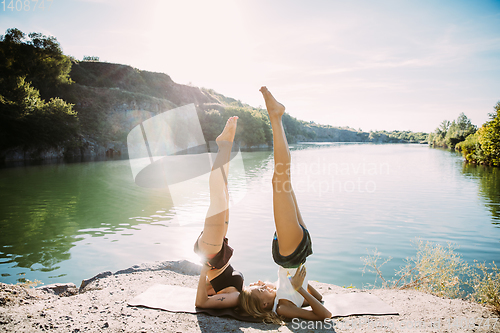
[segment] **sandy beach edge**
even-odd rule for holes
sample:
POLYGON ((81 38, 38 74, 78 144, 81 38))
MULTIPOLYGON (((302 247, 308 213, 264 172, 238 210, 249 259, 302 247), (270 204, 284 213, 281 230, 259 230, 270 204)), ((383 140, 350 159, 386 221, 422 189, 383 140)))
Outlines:
POLYGON ((188 261, 166 261, 137 265, 115 272, 104 272, 82 282, 81 287, 70 284, 51 285, 34 288, 0 283, 0 331, 7 332, 265 332, 455 332, 500 332, 500 317, 492 308, 465 300, 443 298, 413 290, 372 289, 368 290, 348 289, 325 283, 309 281, 321 294, 368 293, 375 295, 398 311, 400 315, 376 316, 354 316, 329 320, 324 322, 292 321, 283 326, 271 324, 242 322, 231 318, 213 317, 203 314, 170 313, 166 311, 127 306, 127 302, 155 284, 167 284, 195 288, 198 280, 199 266, 188 261))

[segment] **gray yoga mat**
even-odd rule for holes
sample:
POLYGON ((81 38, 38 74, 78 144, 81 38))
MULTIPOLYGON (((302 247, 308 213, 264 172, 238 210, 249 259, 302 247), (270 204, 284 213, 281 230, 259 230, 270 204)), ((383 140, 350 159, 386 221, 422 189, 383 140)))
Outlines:
POLYGON ((197 313, 204 313, 210 315, 219 317, 224 316, 228 316, 242 321, 253 322, 262 322, 260 320, 244 314, 236 312, 234 308, 218 309, 207 309, 195 307, 196 289, 170 285, 155 284, 144 292, 128 302, 128 305, 133 306, 140 306, 157 309, 160 309, 172 312, 197 313))
POLYGON ((378 297, 367 292, 363 292, 359 293, 335 294, 323 295, 324 306, 332 313, 332 317, 343 317, 355 315, 398 315, 398 312, 396 311, 389 305, 384 302, 378 297))
MULTIPOLYGON (((140 306, 173 312, 196 313, 205 313, 214 316, 229 316, 242 321, 255 322, 262 322, 250 316, 236 312, 234 308, 224 309, 208 309, 196 308, 194 305, 196 294, 196 289, 170 285, 157 284, 149 288, 144 292, 127 303, 131 306, 140 306)), ((323 298, 325 307, 332 313, 332 317, 342 317, 354 315, 398 315, 397 311, 377 297, 366 292, 361 293, 335 294, 325 295, 323 298)))

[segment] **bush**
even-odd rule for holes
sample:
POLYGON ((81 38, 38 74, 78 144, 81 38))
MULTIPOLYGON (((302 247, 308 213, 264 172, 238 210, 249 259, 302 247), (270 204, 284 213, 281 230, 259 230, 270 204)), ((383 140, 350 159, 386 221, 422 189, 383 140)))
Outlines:
POLYGON ((500 102, 498 102, 494 108, 495 112, 489 114, 490 117, 490 121, 486 122, 477 132, 466 137, 465 141, 458 143, 455 147, 456 150, 460 150, 468 163, 476 163, 494 166, 500 166, 500 102))
POLYGON ((484 163, 495 166, 500 166, 500 102, 498 102, 495 107, 495 112, 489 115, 491 120, 483 125, 479 131, 480 133, 479 140, 482 149, 484 153, 484 163))
POLYGON ((2 113, 0 113, 0 149, 6 149, 18 147, 25 149, 31 148, 56 147, 74 139, 77 135, 78 127, 77 113, 73 109, 73 104, 69 104, 58 98, 52 98, 47 102, 41 99, 39 91, 31 86, 30 82, 26 82, 25 77, 18 77, 16 86, 10 91, 11 99, 3 98, 0 102, 2 109, 2 113))
POLYGON ((230 106, 225 109, 222 115, 225 123, 230 116, 237 116, 239 117, 235 140, 244 143, 246 147, 250 148, 250 147, 268 143, 267 140, 271 137, 269 125, 266 118, 262 114, 251 108, 234 106, 230 106))
POLYGON ((500 312, 500 270, 493 261, 489 268, 485 263, 479 263, 475 261, 473 266, 469 266, 461 257, 461 255, 455 252, 456 247, 450 243, 445 247, 441 245, 419 240, 414 242, 418 254, 414 257, 405 259, 405 265, 395 272, 396 276, 388 280, 384 278, 380 268, 393 258, 385 259, 382 264, 378 264, 381 259, 380 254, 377 250, 360 259, 364 262, 363 273, 367 271, 376 274, 375 285, 379 277, 382 281, 382 288, 413 289, 430 293, 441 297, 456 298, 463 297, 467 294, 468 298, 477 302, 492 305, 500 312))
POLYGON ((479 263, 475 260, 475 269, 471 269, 471 278, 468 283, 472 287, 473 291, 470 296, 471 299, 479 303, 486 303, 494 306, 499 313, 500 311, 500 296, 499 292, 500 288, 500 270, 493 261, 490 265, 490 269, 485 263, 479 263))
POLYGON ((470 135, 463 141, 459 143, 455 146, 455 150, 461 151, 463 156, 467 162, 471 163, 475 163, 483 159, 483 155, 480 142, 479 141, 479 131, 470 135))
POLYGON ((434 146, 447 147, 453 148, 459 143, 463 141, 470 135, 475 133, 477 129, 471 122, 464 113, 461 113, 457 119, 458 120, 449 121, 445 120, 441 123, 440 127, 436 128, 435 132, 430 134, 428 138, 429 144, 434 146))

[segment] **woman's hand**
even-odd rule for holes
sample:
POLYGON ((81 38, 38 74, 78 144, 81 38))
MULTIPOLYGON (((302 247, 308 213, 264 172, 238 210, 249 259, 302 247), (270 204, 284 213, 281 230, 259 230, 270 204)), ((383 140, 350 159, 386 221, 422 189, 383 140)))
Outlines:
POLYGON ((291 283, 295 290, 299 290, 302 286, 304 280, 306 276, 306 270, 305 266, 300 265, 297 269, 295 274, 292 278, 290 275, 288 277, 291 283))

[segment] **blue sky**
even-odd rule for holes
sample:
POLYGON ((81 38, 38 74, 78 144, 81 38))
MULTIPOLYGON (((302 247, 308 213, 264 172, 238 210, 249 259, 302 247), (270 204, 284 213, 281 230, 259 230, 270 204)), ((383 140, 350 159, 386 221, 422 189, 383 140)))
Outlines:
POLYGON ((443 119, 454 120, 463 111, 477 126, 483 124, 500 98, 500 1, 358 1, 316 0, 304 1, 218 0, 146 1, 106 0, 44 0, 45 10, 34 9, 35 1, 30 1, 30 11, 5 8, 0 3, 0 33, 14 26, 26 33, 35 32, 56 36, 65 53, 80 59, 85 55, 98 56, 103 61, 126 64, 144 70, 167 73, 175 82, 210 88, 254 106, 264 105, 258 89, 265 84, 286 106, 291 115, 307 121, 366 130, 394 130, 433 131, 443 119))

